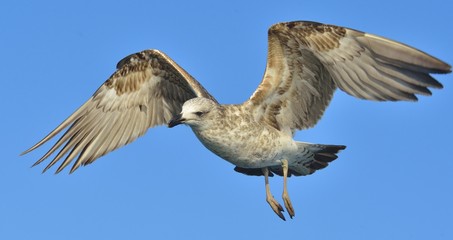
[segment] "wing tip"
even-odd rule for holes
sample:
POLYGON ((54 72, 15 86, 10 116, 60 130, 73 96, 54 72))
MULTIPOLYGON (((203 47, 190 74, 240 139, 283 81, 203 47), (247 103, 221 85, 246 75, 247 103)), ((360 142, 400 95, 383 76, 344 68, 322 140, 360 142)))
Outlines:
POLYGON ((19 154, 19 156, 22 156, 31 152, 42 145, 45 142, 42 142, 42 139, 41 141, 31 147, 24 151, 19 154))
MULTIPOLYGON (((444 87, 442 83, 433 78, 434 79, 429 86, 430 87, 434 88, 435 89, 443 89, 444 87)), ((446 72, 445 74, 447 74, 446 72)))
POLYGON ((19 154, 19 156, 22 156, 30 152, 32 150, 28 149, 24 151, 19 154))
POLYGON ((429 65, 427 68, 428 68, 428 72, 434 74, 448 74, 452 72, 452 68, 451 65, 435 57, 431 56, 427 54, 427 55, 431 57, 429 65))
POLYGON ((452 72, 452 68, 450 64, 447 63, 440 60, 438 61, 441 61, 443 66, 442 67, 440 70, 440 72, 436 72, 436 73, 443 74, 448 74, 452 72))

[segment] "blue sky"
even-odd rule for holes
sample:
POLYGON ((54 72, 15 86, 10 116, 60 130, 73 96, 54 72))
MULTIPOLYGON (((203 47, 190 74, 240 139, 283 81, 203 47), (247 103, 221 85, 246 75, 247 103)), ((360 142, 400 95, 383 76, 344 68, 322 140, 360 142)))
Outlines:
MULTIPOLYGON (((267 28, 278 21, 309 20, 341 25, 384 36, 412 45, 449 63, 453 64, 453 28, 452 1, 281 1, 262 1, 250 3, 243 1, 185 1, 169 3, 162 1, 17 1, 0 2, 2 92, 0 104, 2 111, 0 144, 2 151, 0 174, 0 239, 214 239, 416 239, 453 239, 453 159, 452 155, 453 89, 452 75, 435 76, 444 84, 444 90, 433 90, 433 97, 420 97, 419 103, 380 103, 357 100, 339 91, 323 118, 315 128, 297 133, 296 140, 320 143, 343 144, 349 146, 332 165, 310 176, 289 179, 289 190, 296 212, 294 219, 283 222, 271 210, 265 201, 264 181, 262 177, 252 177, 234 173, 232 165, 216 156, 201 145, 188 127, 150 129, 147 135, 128 145, 69 175, 67 170, 57 176, 50 172, 40 174, 45 165, 29 168, 49 148, 49 144, 25 156, 17 156, 44 136, 78 107, 111 75, 118 60, 129 54, 152 47, 165 52, 195 77, 222 103, 239 103, 247 99, 261 81, 267 52, 267 28)), ((271 178, 271 187, 276 198, 281 202, 282 178, 271 178)))

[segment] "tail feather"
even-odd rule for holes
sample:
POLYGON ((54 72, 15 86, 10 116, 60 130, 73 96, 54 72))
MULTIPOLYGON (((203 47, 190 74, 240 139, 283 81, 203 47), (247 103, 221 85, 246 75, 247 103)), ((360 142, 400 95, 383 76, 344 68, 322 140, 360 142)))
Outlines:
POLYGON ((323 169, 328 166, 328 164, 338 158, 337 154, 342 150, 343 150, 347 147, 343 145, 333 145, 313 144, 301 143, 303 148, 307 148, 314 153, 313 158, 310 160, 302 164, 302 166, 298 166, 294 167, 294 171, 298 172, 302 175, 312 174, 317 170, 323 169))
POLYGON ((315 153, 315 157, 314 155, 315 160, 326 163, 330 162, 338 158, 338 156, 334 153, 315 153))
MULTIPOLYGON (((333 145, 313 144, 301 142, 298 142, 300 153, 300 162, 289 166, 288 176, 299 176, 308 175, 313 173, 318 170, 322 169, 328 166, 330 162, 331 162, 338 158, 337 154, 342 150, 343 150, 347 147, 343 145, 333 145)), ((237 166, 233 169, 240 173, 253 176, 262 176, 263 174, 260 168, 242 168, 237 166)), ((275 174, 281 176, 283 175, 283 171, 281 166, 273 166, 268 168, 270 171, 268 176, 272 176, 275 174)))

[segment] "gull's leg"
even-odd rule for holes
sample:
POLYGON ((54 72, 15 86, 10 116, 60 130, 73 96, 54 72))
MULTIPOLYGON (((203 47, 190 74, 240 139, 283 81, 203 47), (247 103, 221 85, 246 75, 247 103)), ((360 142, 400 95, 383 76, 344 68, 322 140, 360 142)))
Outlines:
POLYGON ((286 159, 282 161, 283 177, 283 192, 282 197, 284 201, 285 208, 286 208, 291 219, 292 218, 295 216, 294 208, 293 210, 292 204, 289 197, 287 189, 287 184, 288 166, 288 162, 286 159))
POLYGON ((271 193, 270 189, 269 182, 268 178, 269 172, 268 168, 262 168, 262 171, 264 175, 265 179, 266 196, 266 200, 273 210, 282 220, 286 221, 286 220, 282 213, 284 211, 282 207, 274 198, 271 193))

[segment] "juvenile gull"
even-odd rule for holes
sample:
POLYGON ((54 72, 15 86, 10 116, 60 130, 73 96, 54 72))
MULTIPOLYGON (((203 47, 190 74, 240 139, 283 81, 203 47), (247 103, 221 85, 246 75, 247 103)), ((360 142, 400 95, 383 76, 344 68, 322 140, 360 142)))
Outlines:
POLYGON ((249 175, 264 176, 267 201, 275 213, 284 220, 283 209, 270 192, 268 177, 274 174, 283 176, 283 201, 291 219, 295 214, 287 190, 287 177, 308 175, 327 166, 345 146, 316 144, 293 141, 295 131, 313 127, 322 116, 337 87, 356 98, 381 101, 417 100, 416 94, 432 95, 428 87, 442 88, 441 84, 431 77, 430 73, 451 73, 451 66, 434 57, 406 45, 381 37, 347 28, 305 21, 274 24, 268 31, 268 54, 266 68, 262 82, 248 100, 239 105, 221 105, 190 75, 160 50, 146 50, 127 56, 118 63, 116 72, 95 92, 91 98, 49 134, 23 154, 27 153, 39 147, 63 130, 69 128, 48 152, 33 165, 40 163, 54 153, 59 152, 42 172, 47 170, 60 160, 64 159, 56 171, 58 173, 74 160, 70 174, 83 165, 90 164, 103 155, 133 141, 152 127, 165 124, 171 127, 181 124, 189 125, 203 145, 217 155, 235 165, 235 171, 249 175))

